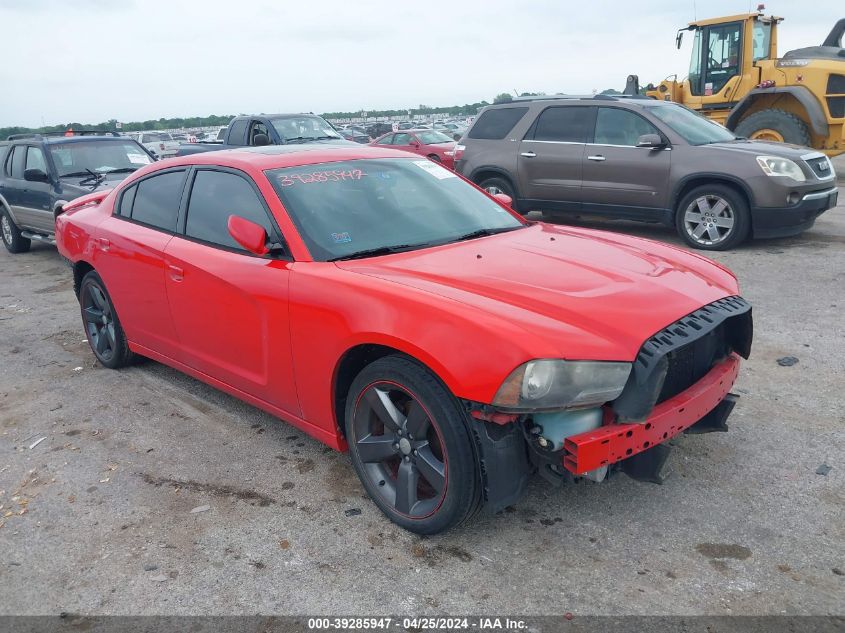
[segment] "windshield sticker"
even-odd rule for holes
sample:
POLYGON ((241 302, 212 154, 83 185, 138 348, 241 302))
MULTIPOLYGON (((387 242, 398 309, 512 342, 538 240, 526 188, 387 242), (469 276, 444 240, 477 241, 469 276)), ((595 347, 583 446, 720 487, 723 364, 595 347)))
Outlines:
POLYGON ((414 164, 438 179, 454 178, 456 175, 447 169, 429 160, 424 160, 420 161, 414 161, 414 164))
POLYGON ((332 233, 331 236, 334 242, 338 244, 344 243, 348 243, 352 241, 352 239, 348 232, 343 232, 339 233, 332 233))
POLYGON ((283 175, 279 176, 279 184, 283 187, 288 187, 297 184, 303 184, 333 182, 352 180, 358 180, 367 175, 361 169, 354 169, 350 170, 335 170, 321 171, 303 174, 283 175))
POLYGON ((132 164, 148 164, 151 162, 149 157, 144 154, 134 153, 128 153, 127 157, 132 164))

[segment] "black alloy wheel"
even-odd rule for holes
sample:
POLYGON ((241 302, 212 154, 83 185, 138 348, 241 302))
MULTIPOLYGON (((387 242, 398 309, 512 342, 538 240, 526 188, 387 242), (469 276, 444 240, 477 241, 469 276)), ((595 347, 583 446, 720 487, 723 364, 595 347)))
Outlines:
POLYGON ((377 485, 380 496, 398 513, 417 520, 434 514, 441 504, 447 488, 447 460, 443 448, 443 442, 429 413, 407 389, 396 383, 382 381, 370 384, 360 396, 356 408, 354 423, 357 453, 369 479, 377 485))
POLYGON ((116 312, 102 280, 96 272, 90 271, 83 279, 80 286, 79 298, 84 328, 91 348, 99 362, 108 368, 117 368, 127 365, 133 358, 116 312))
POLYGON ((386 356, 365 367, 352 384, 347 402, 346 429, 354 466, 369 496, 389 518, 406 529, 423 534, 440 532, 464 521, 475 513, 480 504, 479 470, 463 412, 454 398, 428 370, 412 360, 401 356, 386 356))

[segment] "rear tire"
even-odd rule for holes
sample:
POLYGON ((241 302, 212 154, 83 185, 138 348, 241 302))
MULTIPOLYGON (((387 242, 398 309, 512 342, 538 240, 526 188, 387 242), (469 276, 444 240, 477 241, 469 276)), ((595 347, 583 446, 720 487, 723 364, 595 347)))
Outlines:
POLYGON ((442 163, 441 159, 438 155, 434 154, 430 154, 432 155, 428 155, 428 158, 434 162, 438 163, 442 163))
POLYGON ((127 340, 110 297, 100 276, 93 269, 84 276, 80 285, 79 298, 84 329, 90 346, 96 358, 104 366, 112 369, 116 369, 132 364, 134 355, 129 348, 127 340))
POLYGON ((758 140, 780 141, 797 145, 810 146, 811 142, 811 136, 807 124, 797 116, 789 112, 778 109, 767 109, 752 114, 743 119, 737 126, 735 130, 736 135, 758 140))
POLYGON ((675 212, 675 221, 677 232, 686 244, 694 248, 704 250, 729 250, 739 245, 748 237, 750 230, 750 212, 747 202, 743 196, 729 186, 713 183, 694 188, 681 199, 675 212))
POLYGON ((401 527, 417 534, 435 534, 449 529, 466 521, 475 514, 481 503, 480 472, 465 414, 455 398, 429 370, 406 356, 392 355, 377 360, 364 368, 352 383, 348 394, 345 419, 346 435, 354 468, 371 499, 388 518, 401 527))
POLYGON ((29 251, 31 246, 31 240, 22 236, 20 229, 16 226, 7 209, 4 206, 0 211, 0 232, 4 245, 8 251, 13 254, 23 253, 29 251))

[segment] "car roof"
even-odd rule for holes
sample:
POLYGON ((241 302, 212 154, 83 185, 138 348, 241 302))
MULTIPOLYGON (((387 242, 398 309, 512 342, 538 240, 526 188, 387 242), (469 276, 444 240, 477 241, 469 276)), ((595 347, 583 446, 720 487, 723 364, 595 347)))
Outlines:
POLYGON ((212 165, 245 169, 265 170, 331 162, 365 159, 396 158, 412 158, 407 152, 376 146, 362 145, 353 147, 347 146, 336 146, 321 144, 303 144, 301 145, 274 145, 258 147, 244 147, 235 149, 207 152, 168 159, 155 163, 156 166, 168 167, 198 165, 212 165))

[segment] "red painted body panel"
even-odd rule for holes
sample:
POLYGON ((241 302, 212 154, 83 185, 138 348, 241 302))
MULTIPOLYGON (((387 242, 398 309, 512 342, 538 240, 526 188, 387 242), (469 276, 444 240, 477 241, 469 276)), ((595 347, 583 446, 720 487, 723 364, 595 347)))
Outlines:
MULTIPOLYGON (((428 157, 435 155, 442 164, 450 169, 454 169, 454 154, 455 142, 449 142, 429 144, 423 144, 418 136, 412 131, 403 131, 400 133, 409 133, 416 144, 400 145, 390 145, 389 147, 395 150, 400 150, 428 157)), ((380 140, 386 136, 395 134, 391 132, 377 138, 370 143, 371 146, 377 145, 380 140)))
POLYGON ((399 151, 374 147, 322 147, 280 152, 276 149, 222 151, 165 160, 141 169, 98 205, 75 209, 57 218, 57 245, 65 258, 91 263, 103 277, 133 349, 175 367, 285 419, 334 447, 345 447, 334 410, 334 383, 339 363, 346 352, 360 344, 383 344, 411 355, 429 367, 456 396, 488 404, 507 375, 519 365, 536 357, 632 361, 642 343, 653 333, 707 303, 737 293, 737 283, 731 272, 697 255, 656 242, 598 231, 538 224, 517 231, 417 251, 338 263, 314 262, 263 171, 269 169, 342 160, 408 156, 399 151), (242 170, 257 183, 283 233, 294 262, 226 251, 152 230, 111 216, 117 192, 153 170, 180 165, 218 165, 242 170))
POLYGON ((699 381, 683 392, 657 405, 643 424, 610 424, 597 429, 566 438, 564 445, 567 454, 564 459, 565 468, 575 474, 582 474, 603 466, 613 464, 668 440, 693 425, 718 405, 729 392, 738 375, 740 361, 738 355, 733 355, 714 367, 699 381))

